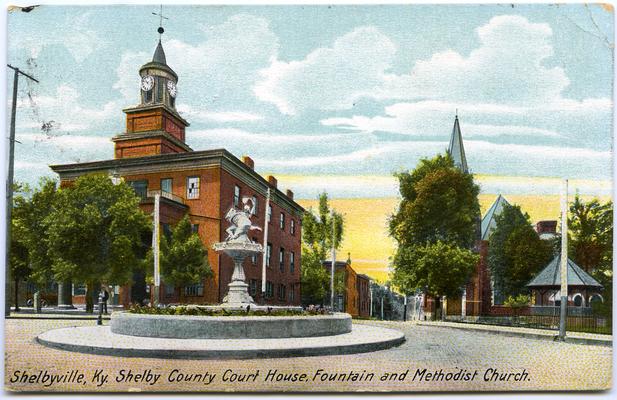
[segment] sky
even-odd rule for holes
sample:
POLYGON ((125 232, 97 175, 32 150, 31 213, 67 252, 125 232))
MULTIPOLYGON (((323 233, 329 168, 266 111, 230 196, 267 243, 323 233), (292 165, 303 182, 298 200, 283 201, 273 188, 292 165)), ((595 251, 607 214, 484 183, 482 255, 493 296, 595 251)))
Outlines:
MULTIPOLYGON (((413 168, 420 159, 445 151, 457 111, 470 169, 477 175, 484 193, 553 194, 560 191, 559 178, 572 178, 576 189, 587 194, 610 195, 612 174, 613 10, 599 5, 505 5, 219 6, 164 6, 163 41, 168 65, 179 74, 177 109, 191 124, 187 131, 187 143, 195 150, 224 147, 238 156, 250 154, 259 173, 276 175, 301 198, 313 198, 324 189, 334 197, 392 197, 398 194, 392 173, 413 168)), ((15 176, 18 181, 36 182, 40 176, 53 176, 47 165, 113 158, 112 136, 123 133, 125 121, 122 109, 139 103, 139 67, 150 61, 158 40, 158 6, 40 6, 29 13, 11 12, 8 17, 7 61, 36 77, 41 83, 19 82, 15 176), (40 129, 45 122, 52 128, 47 131, 40 129)), ((12 74, 8 74, 8 102, 12 88, 12 74)))

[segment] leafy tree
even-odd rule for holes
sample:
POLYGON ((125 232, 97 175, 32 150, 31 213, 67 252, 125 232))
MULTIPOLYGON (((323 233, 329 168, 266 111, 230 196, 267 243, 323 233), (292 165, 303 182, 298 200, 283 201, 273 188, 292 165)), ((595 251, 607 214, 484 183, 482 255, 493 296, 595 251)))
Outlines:
MULTIPOLYGON (((10 259, 10 270, 14 285, 14 297, 15 311, 19 311, 19 282, 29 276, 32 271, 30 267, 29 254, 27 245, 25 241, 25 228, 22 220, 23 216, 23 206, 18 207, 14 205, 12 212, 12 217, 10 259)), ((19 189, 14 191, 19 192, 19 189)))
POLYGON ((598 268, 603 269, 610 269, 612 265, 613 217, 612 219, 613 210, 612 202, 601 204, 596 198, 588 202, 584 202, 577 194, 574 200, 570 205, 568 222, 569 238, 569 250, 576 263, 586 270, 587 272, 591 272, 598 268))
POLYGON ((302 248, 301 271, 302 293, 304 304, 321 304, 329 288, 329 275, 323 266, 323 262, 327 257, 333 244, 337 250, 343 240, 344 224, 343 216, 339 213, 331 211, 325 191, 319 197, 319 205, 316 215, 311 208, 303 215, 302 230, 303 243, 302 248), (332 233, 333 223, 335 232, 333 242, 332 233))
POLYGON ((438 241, 450 242, 464 248, 472 248, 477 237, 480 209, 478 200, 479 188, 474 182, 472 175, 464 173, 455 167, 451 157, 446 154, 437 156, 432 159, 422 159, 415 171, 396 174, 402 199, 397 212, 390 219, 389 226, 390 234, 398 243, 400 247, 429 243, 434 243, 438 241))
POLYGON ((596 198, 585 203, 577 194, 574 200, 570 205, 568 222, 569 234, 569 252, 576 263, 592 275, 604 288, 603 294, 604 302, 593 306, 595 311, 601 315, 611 318, 612 302, 613 272, 612 268, 613 260, 612 246, 613 238, 613 202, 601 203, 596 198))
POLYGON ((410 293, 419 288, 426 288, 428 292, 436 296, 455 296, 460 294, 460 289, 472 273, 479 260, 479 256, 466 249, 461 248, 452 243, 437 241, 439 242, 422 245, 399 248, 394 259, 393 283, 404 293, 410 293))
POLYGON ((528 214, 522 212, 519 206, 505 204, 501 214, 496 217, 496 226, 490 237, 490 244, 488 258, 488 266, 494 281, 496 292, 496 303, 501 302, 504 297, 518 295, 526 291, 525 285, 553 258, 553 246, 551 242, 540 239, 531 225, 528 214))
POLYGON ((13 235, 27 250, 28 263, 31 269, 29 279, 39 286, 43 286, 53 278, 52 262, 48 254, 48 225, 46 219, 52 211, 57 194, 57 184, 55 180, 45 178, 40 181, 38 189, 33 190, 26 185, 21 186, 19 193, 14 199, 14 209, 13 213, 14 227, 13 235))
POLYGON ((14 191, 16 195, 13 201, 11 247, 10 259, 11 275, 15 284, 14 297, 16 310, 18 310, 19 282, 27 278, 38 286, 43 287, 52 279, 51 263, 47 254, 47 227, 45 223, 45 219, 51 211, 56 194, 56 181, 46 178, 41 180, 37 189, 33 191, 27 184, 15 184, 14 191))
POLYGON ((479 187, 474 183, 472 175, 463 172, 456 168, 451 157, 448 154, 422 160, 414 171, 397 174, 402 200, 396 213, 391 216, 389 223, 390 234, 399 244, 393 263, 394 267, 393 283, 405 293, 409 293, 418 288, 427 288, 431 295, 455 295, 473 272, 478 259, 471 250, 477 237, 480 212, 478 199, 479 187), (449 258, 444 258, 440 251, 445 251, 449 258))
MULTIPOLYGON (((186 286, 196 284, 213 275, 207 256, 207 250, 203 244, 197 233, 193 232, 188 215, 185 215, 176 225, 172 230, 170 239, 163 235, 160 236, 160 268, 162 280, 167 284, 175 287, 180 286, 186 286)), ((153 252, 150 248, 144 262, 146 270, 146 274, 152 281, 153 277, 153 252)))
POLYGON ((51 212, 45 220, 48 230, 48 252, 56 280, 63 281, 69 279, 78 282, 85 282, 87 286, 86 299, 86 310, 93 313, 93 290, 102 282, 121 285, 131 282, 133 269, 139 266, 140 256, 143 252, 142 235, 150 226, 149 217, 139 209, 139 199, 131 188, 123 182, 115 186, 106 175, 93 174, 80 177, 69 186, 59 190, 51 212))
POLYGON ((303 245, 301 276, 302 288, 302 300, 304 304, 321 304, 325 298, 329 285, 329 275, 327 270, 323 268, 321 255, 315 249, 311 250, 307 247, 303 245))

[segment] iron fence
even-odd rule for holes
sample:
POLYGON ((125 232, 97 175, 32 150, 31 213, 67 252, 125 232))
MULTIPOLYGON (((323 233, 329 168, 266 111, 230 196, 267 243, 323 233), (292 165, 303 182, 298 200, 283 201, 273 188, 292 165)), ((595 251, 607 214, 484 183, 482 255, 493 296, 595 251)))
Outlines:
MULTIPOLYGON (((559 312, 551 314, 546 309, 544 314, 497 316, 465 317, 448 317, 447 320, 460 322, 504 326, 533 328, 559 331, 560 316, 559 312)), ((590 315, 571 315, 570 313, 566 319, 566 331, 577 332, 584 332, 600 334, 612 334, 612 321, 608 318, 600 316, 590 315)))

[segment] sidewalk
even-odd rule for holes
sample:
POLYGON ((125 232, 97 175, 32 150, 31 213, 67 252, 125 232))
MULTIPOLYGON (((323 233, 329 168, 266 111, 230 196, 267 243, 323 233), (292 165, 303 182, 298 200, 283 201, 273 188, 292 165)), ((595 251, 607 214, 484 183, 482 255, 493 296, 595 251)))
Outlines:
MULTIPOLYGON (((555 341, 557 337, 557 331, 549 330, 515 327, 481 324, 439 321, 415 321, 416 325, 429 326, 462 330, 483 332, 507 336, 521 337, 555 341)), ((594 345, 612 346, 612 335, 608 335, 579 332, 567 332, 565 342, 572 343, 594 345)))
MULTIPOLYGON (((96 320, 98 317, 98 308, 95 304, 94 313, 85 313, 85 306, 79 306, 74 309, 59 309, 55 307, 46 307, 42 308, 40 313, 35 313, 33 307, 20 307, 20 312, 15 312, 13 307, 11 311, 9 318, 14 319, 61 319, 72 320, 76 319, 91 320, 96 320)), ((109 314, 104 315, 102 316, 103 320, 109 320, 112 311, 119 311, 123 310, 122 306, 108 306, 109 314)))

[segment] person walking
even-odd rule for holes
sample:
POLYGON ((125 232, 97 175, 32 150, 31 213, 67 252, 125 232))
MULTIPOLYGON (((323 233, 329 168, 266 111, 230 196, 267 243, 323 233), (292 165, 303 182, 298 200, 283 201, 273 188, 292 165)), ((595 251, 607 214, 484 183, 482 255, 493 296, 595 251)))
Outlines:
POLYGON ((106 288, 102 288, 102 303, 103 313, 108 315, 107 302, 109 298, 109 293, 106 288))

